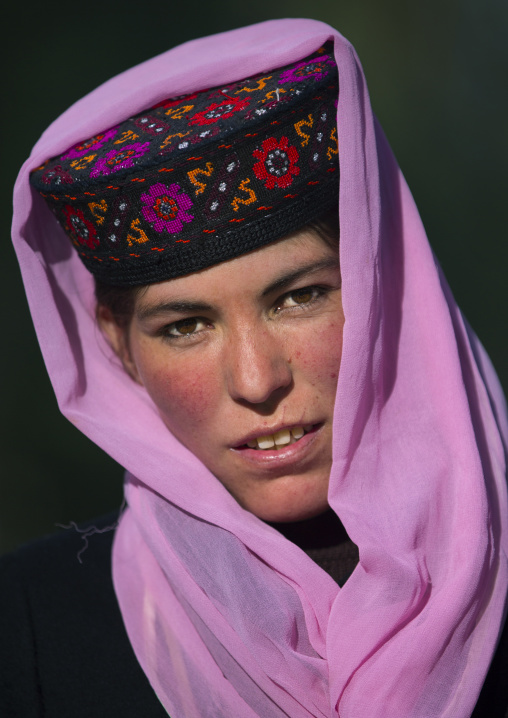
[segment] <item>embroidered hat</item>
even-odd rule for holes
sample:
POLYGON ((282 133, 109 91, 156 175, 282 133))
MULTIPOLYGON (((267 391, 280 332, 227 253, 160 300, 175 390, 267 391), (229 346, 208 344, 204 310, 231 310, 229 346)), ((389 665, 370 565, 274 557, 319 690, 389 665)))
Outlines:
POLYGON ((327 45, 303 61, 241 81, 165 101, 73 147, 31 173, 31 184, 41 193, 91 273, 104 282, 120 286, 147 284, 194 272, 258 248, 301 228, 337 202, 339 181, 336 121, 337 67, 327 45))

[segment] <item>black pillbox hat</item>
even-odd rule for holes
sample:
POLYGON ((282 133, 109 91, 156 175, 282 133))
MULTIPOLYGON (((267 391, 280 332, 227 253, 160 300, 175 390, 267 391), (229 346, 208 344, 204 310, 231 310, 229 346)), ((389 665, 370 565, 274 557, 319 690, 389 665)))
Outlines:
POLYGON ((339 183, 336 108, 338 92, 337 68, 330 48, 326 46, 304 60, 224 86, 213 88, 165 101, 73 147, 31 173, 31 184, 41 193, 91 273, 106 284, 132 286, 157 282, 194 272, 261 247, 303 227, 338 202, 339 183))

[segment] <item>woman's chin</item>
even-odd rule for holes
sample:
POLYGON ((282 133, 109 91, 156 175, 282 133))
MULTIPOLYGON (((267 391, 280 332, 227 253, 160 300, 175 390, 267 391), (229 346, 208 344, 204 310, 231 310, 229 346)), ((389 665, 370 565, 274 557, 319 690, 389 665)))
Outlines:
POLYGON ((312 518, 324 512, 329 508, 328 499, 328 487, 329 477, 328 473, 324 476, 287 476, 279 478, 242 492, 234 492, 229 488, 230 492, 242 507, 255 515, 262 520, 271 523, 284 523, 300 521, 312 518))

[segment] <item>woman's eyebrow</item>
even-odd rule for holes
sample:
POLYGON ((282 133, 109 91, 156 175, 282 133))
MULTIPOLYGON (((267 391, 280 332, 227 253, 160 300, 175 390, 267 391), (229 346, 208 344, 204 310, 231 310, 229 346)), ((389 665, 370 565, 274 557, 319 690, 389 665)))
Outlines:
POLYGON ((161 315, 171 313, 179 313, 183 314, 194 313, 207 312, 212 310, 212 306, 206 303, 200 302, 174 300, 176 301, 165 301, 144 306, 139 307, 136 311, 137 318, 142 321, 161 315))
MULTIPOLYGON (((176 300, 172 301, 164 301, 139 307, 136 311, 136 316, 141 321, 145 321, 154 317, 170 313, 193 314, 213 311, 213 306, 207 303, 184 300, 176 300)), ((302 277, 312 274, 323 269, 339 269, 339 258, 327 258, 302 266, 297 269, 284 273, 272 282, 263 291, 261 296, 266 296, 276 291, 280 291, 293 283, 302 277)))
POLYGON ((276 291, 280 291, 305 276, 310 275, 324 269, 334 269, 339 270, 340 266, 339 258, 338 257, 327 257, 319 261, 304 265, 295 270, 284 273, 266 287, 262 292, 262 296, 268 295, 276 291))

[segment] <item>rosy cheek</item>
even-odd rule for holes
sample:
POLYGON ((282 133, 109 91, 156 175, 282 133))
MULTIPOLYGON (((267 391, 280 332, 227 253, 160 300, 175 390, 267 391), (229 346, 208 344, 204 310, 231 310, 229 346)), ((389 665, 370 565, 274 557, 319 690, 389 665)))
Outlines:
POLYGON ((299 366, 304 372, 313 385, 333 387, 336 385, 340 364, 342 349, 342 322, 333 322, 314 334, 312 341, 306 342, 304 350, 295 350, 292 354, 293 364, 299 366))
POLYGON ((205 367, 201 368, 186 366, 169 367, 165 366, 161 368, 145 367, 141 378, 149 394, 161 413, 167 425, 175 429, 175 434, 179 433, 178 428, 183 429, 200 425, 210 420, 210 415, 215 404, 216 392, 215 388, 216 384, 205 367))

